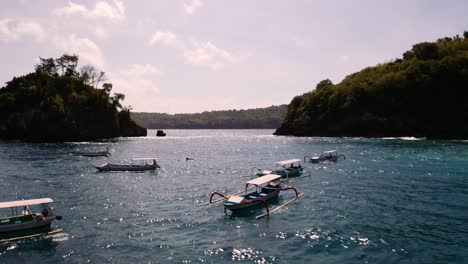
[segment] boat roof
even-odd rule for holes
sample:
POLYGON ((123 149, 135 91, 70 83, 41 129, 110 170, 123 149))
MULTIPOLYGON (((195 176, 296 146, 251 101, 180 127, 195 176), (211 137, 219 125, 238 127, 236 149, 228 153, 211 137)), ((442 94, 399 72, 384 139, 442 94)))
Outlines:
POLYGON ((338 152, 335 150, 328 150, 330 151, 325 151, 322 153, 328 153, 326 154, 330 153, 338 152))
POLYGON ((288 160, 276 162, 276 164, 281 165, 288 165, 294 163, 302 161, 299 159, 291 159, 289 160, 288 160))
POLYGON ((281 175, 273 174, 267 174, 267 175, 259 177, 255 179, 249 181, 245 184, 260 185, 273 181, 282 177, 281 175))
POLYGON ((51 203, 54 201, 50 198, 40 198, 40 199, 20 200, 16 201, 2 202, 0 204, 0 208, 6 208, 17 207, 33 205, 49 203, 51 203))

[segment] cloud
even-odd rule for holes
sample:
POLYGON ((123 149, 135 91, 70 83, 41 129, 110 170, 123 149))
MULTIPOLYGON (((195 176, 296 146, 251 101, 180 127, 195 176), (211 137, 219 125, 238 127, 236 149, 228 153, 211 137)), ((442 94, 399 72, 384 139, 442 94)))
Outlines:
POLYGON ((202 0, 190 0, 190 2, 189 3, 185 3, 183 4, 184 10, 187 14, 192 15, 194 15, 197 10, 203 6, 203 4, 202 0))
POLYGON ((175 44, 177 37, 173 32, 166 32, 158 31, 154 33, 150 39, 149 42, 150 45, 159 44, 167 45, 169 46, 175 44))
POLYGON ((59 8, 53 10, 53 15, 60 17, 76 15, 82 16, 86 18, 95 19, 104 19, 111 22, 116 23, 126 20, 125 7, 122 1, 116 0, 112 0, 110 1, 100 1, 96 2, 92 8, 89 8, 84 5, 79 4, 69 1, 67 6, 59 8))
POLYGON ((38 22, 22 20, 23 19, 7 19, 9 18, 0 20, 0 38, 3 42, 7 42, 20 39, 25 36, 32 37, 35 41, 39 42, 45 39, 47 35, 47 33, 43 27, 38 22))
POLYGON ((90 29, 92 32, 98 39, 103 40, 107 40, 109 37, 109 32, 103 28, 98 26, 94 26, 91 28, 90 29))
POLYGON ((73 34, 65 38, 57 38, 55 42, 58 48, 67 53, 74 53, 80 56, 80 60, 93 65, 103 70, 105 64, 103 55, 99 46, 89 39, 77 37, 75 34, 73 34))
POLYGON ((147 76, 145 77, 151 76, 160 75, 161 71, 156 67, 150 64, 131 64, 125 69, 119 72, 123 75, 126 76, 135 76, 142 77, 147 76))
POLYGON ((184 52, 184 56, 188 63, 192 64, 192 65, 208 67, 214 70, 219 69, 225 66, 226 64, 234 62, 235 60, 234 56, 229 52, 225 50, 219 48, 210 42, 206 42, 200 43, 195 41, 192 45, 191 49, 189 49, 184 52))
POLYGON ((126 95, 125 105, 129 105, 138 106, 139 111, 150 111, 154 105, 154 100, 160 94, 160 90, 155 81, 154 77, 161 75, 161 71, 156 67, 150 64, 130 64, 124 69, 120 70, 117 74, 113 73, 109 74, 115 91, 123 93, 126 95))
POLYGON ((344 62, 348 62, 350 59, 348 55, 342 55, 340 58, 341 61, 344 62))

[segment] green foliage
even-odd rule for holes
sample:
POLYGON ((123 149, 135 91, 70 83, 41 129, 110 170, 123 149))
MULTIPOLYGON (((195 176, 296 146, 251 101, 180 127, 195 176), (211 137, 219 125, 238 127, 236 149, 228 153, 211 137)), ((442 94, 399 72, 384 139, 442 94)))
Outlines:
POLYGON ((321 81, 316 85, 316 89, 318 90, 323 88, 328 87, 333 85, 332 81, 328 79, 326 79, 321 81))
POLYGON ((420 43, 413 46, 411 50, 403 53, 403 60, 399 59, 394 61, 367 68, 348 76, 340 83, 332 86, 333 89, 316 89, 292 100, 285 118, 281 126, 275 133, 282 134, 325 136, 423 136, 434 138, 468 138, 468 39, 457 37, 440 39, 433 43, 420 43))
POLYGON ((160 113, 132 113, 133 119, 139 124, 145 127, 155 129, 241 129, 264 128, 275 128, 279 126, 286 113, 287 105, 281 105, 264 108, 241 110, 214 111, 192 114, 177 114, 173 115, 160 113))
MULTIPOLYGON (((125 96, 117 93, 113 98, 109 95, 113 84, 105 83, 102 89, 97 89, 90 85, 96 81, 90 82, 89 74, 96 73, 93 67, 86 70, 77 71, 78 55, 64 55, 56 59, 51 58, 45 59, 41 58, 35 68, 35 72, 19 77, 15 77, 4 87, 0 88, 0 139, 17 139, 29 141, 56 141, 89 140, 114 137, 126 135, 126 131, 131 131, 131 134, 146 134, 146 130, 138 126, 130 119, 121 118, 118 108, 122 107, 121 102, 125 96), (120 124, 120 120, 125 120, 125 125, 120 124)), ((104 76, 102 72, 96 75, 101 81, 104 76)))

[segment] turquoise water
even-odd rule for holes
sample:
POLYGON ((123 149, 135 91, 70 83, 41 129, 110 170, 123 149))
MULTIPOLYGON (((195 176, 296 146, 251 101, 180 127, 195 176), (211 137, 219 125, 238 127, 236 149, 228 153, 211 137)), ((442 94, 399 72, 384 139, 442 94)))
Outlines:
MULTIPOLYGON (((323 138, 274 137, 271 130, 168 130, 165 138, 154 137, 119 139, 111 142, 47 144, 0 143, 0 201, 46 197, 51 197, 56 201, 53 206, 56 213, 63 216, 63 221, 54 221, 54 227, 64 229, 64 233, 50 237, 9 243, 0 245, 0 263, 131 263, 219 263, 228 262, 251 263, 468 263, 468 142, 401 139, 323 138), (257 220, 254 216, 264 212, 261 208, 236 216, 225 215, 222 206, 195 207, 207 201, 212 191, 231 193, 242 190, 252 167, 273 168, 276 161, 294 158, 335 148, 348 158, 335 164, 304 164, 311 176, 286 183, 305 193, 302 198, 269 217, 257 220), (162 169, 155 173, 97 173, 92 166, 108 162, 128 161, 133 157, 151 157, 157 156, 162 169), (77 149, 93 149, 109 146, 112 155, 108 158, 94 158, 76 157, 69 153, 77 149), (186 157, 195 158, 186 162, 186 157)), ((281 204, 294 196, 291 192, 283 192, 276 204, 281 204)))

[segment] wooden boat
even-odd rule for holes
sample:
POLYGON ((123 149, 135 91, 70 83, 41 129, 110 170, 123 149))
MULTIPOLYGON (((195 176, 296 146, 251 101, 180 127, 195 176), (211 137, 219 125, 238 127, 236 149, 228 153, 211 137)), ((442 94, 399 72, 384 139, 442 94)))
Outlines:
POLYGON ((157 130, 156 136, 158 137, 162 137, 166 136, 166 133, 162 130, 157 130))
POLYGON ((299 194, 294 187, 290 187, 282 188, 280 180, 282 175, 270 174, 248 181, 247 182, 245 188, 245 195, 233 195, 227 196, 217 192, 213 192, 210 198, 210 203, 213 203, 213 197, 216 195, 220 196, 224 198, 224 208, 234 212, 240 210, 263 204, 266 209, 266 213, 259 216, 262 217, 271 213, 301 197, 304 194, 299 194), (296 197, 283 205, 279 206, 273 210, 269 210, 268 201, 279 196, 280 191, 295 190, 296 197), (247 192, 251 187, 255 187, 255 191, 247 193, 247 192))
POLYGON ((107 146, 105 151, 88 152, 80 151, 76 151, 72 152, 73 155, 78 156, 91 157, 106 156, 106 157, 110 155, 109 149, 107 146))
MULTIPOLYGON (((276 169, 274 170, 263 170, 257 169, 256 175, 259 176, 263 176, 268 174, 272 174, 281 175, 283 178, 294 177, 301 175, 303 171, 303 168, 300 163, 302 161, 299 159, 292 159, 290 160, 280 161, 276 163, 276 169)), ((253 168, 252 170, 253 170, 257 168, 253 168)))
POLYGON ((23 200, 4 202, 0 202, 0 209, 11 208, 11 215, 7 217, 0 218, 0 233, 5 233, 38 228, 49 228, 53 220, 62 220, 61 216, 56 216, 52 210, 48 205, 54 201, 50 198, 40 198, 42 199, 23 200), (40 205, 42 209, 41 212, 32 212, 29 207, 34 205, 40 205), (22 206, 21 212, 18 212, 18 208, 21 208, 22 206))
POLYGON ((344 161, 346 158, 344 155, 340 154, 338 154, 336 150, 329 150, 331 151, 327 151, 323 152, 320 156, 307 156, 307 154, 304 158, 304 162, 309 162, 316 163, 328 161, 329 162, 337 162, 341 156, 341 159, 342 157, 344 161))
POLYGON ((135 172, 154 171, 160 167, 157 163, 155 158, 140 158, 132 160, 152 160, 153 162, 152 164, 148 164, 146 161, 145 164, 116 164, 106 163, 100 166, 95 166, 96 169, 101 172, 135 172))

